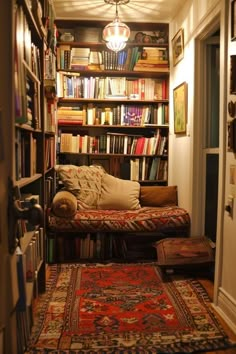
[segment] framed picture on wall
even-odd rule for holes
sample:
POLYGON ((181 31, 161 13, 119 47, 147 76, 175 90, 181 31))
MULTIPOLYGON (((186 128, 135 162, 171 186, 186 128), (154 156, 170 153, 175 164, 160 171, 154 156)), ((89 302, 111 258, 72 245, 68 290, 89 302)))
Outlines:
POLYGON ((174 114, 174 130, 175 134, 185 134, 186 132, 187 118, 187 83, 183 82, 173 90, 173 94, 174 114))
POLYGON ((232 0, 231 3, 231 39, 232 41, 236 40, 236 0, 232 0))
POLYGON ((181 28, 172 39, 172 44, 173 62, 174 67, 179 61, 183 59, 184 55, 184 30, 181 28))

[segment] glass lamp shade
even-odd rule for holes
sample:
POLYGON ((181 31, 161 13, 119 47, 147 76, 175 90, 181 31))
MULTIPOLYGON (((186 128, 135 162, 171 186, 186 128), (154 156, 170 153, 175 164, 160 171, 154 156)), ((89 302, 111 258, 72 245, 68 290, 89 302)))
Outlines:
POLYGON ((106 46, 111 50, 117 52, 125 48, 127 40, 129 39, 130 34, 130 30, 128 26, 120 21, 118 17, 116 17, 113 22, 110 23, 104 28, 103 33, 103 38, 106 42, 106 46))

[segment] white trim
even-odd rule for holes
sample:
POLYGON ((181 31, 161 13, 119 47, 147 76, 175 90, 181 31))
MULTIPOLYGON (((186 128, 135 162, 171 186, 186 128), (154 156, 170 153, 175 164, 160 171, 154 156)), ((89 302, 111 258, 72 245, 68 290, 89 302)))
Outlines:
POLYGON ((222 284, 222 273, 223 251, 223 236, 224 214, 224 206, 225 184, 225 173, 226 151, 226 137, 227 123, 226 125, 227 117, 227 72, 228 68, 227 64, 226 55, 228 47, 228 29, 229 17, 227 9, 229 8, 229 0, 223 1, 221 3, 220 34, 220 103, 220 107, 219 111, 220 119, 219 129, 220 133, 219 139, 219 147, 221 152, 219 156, 219 176, 218 199, 217 231, 216 244, 216 261, 215 270, 214 293, 213 300, 215 305, 218 305, 219 289, 222 284))
MULTIPOLYGON (((206 88, 204 84, 207 76, 205 62, 206 52, 205 54, 206 41, 209 41, 209 37, 214 33, 214 31, 220 27, 220 7, 217 12, 215 10, 215 17, 210 19, 209 16, 205 16, 206 21, 205 26, 197 36, 195 40, 195 61, 194 65, 195 71, 195 75, 194 79, 195 85, 194 89, 195 95, 194 107, 193 138, 192 147, 193 151, 192 156, 194 157, 193 162, 193 172, 192 197, 192 214, 191 231, 192 235, 204 234, 205 204, 205 184, 206 168, 205 164, 206 158, 206 150, 204 146, 206 139, 205 125, 204 118, 207 114, 206 109, 206 100, 207 96, 206 92, 206 88)), ((218 147, 217 151, 220 157, 220 151, 218 147)), ((221 120, 220 111, 219 113, 219 120, 221 120)), ((214 149, 209 149, 212 154, 214 149)), ((202 27, 204 24, 202 21, 201 23, 202 27)), ((221 49, 221 42, 220 47, 221 49)))
POLYGON ((236 302, 223 288, 219 288, 218 291, 218 304, 217 306, 213 304, 212 305, 214 309, 223 319, 235 334, 236 334, 236 302))

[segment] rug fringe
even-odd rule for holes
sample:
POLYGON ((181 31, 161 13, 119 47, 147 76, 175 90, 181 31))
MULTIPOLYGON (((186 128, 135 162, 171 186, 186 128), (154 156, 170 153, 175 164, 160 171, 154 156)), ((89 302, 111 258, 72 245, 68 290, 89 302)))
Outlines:
POLYGON ((95 351, 90 349, 82 350, 71 350, 39 349, 35 349, 25 352, 25 354, 181 354, 202 353, 210 351, 230 349, 231 348, 236 348, 236 343, 233 343, 226 338, 224 339, 219 339, 211 340, 210 342, 206 341, 201 341, 198 343, 174 343, 169 345, 165 345, 157 346, 150 348, 142 348, 118 349, 120 350, 110 348, 109 350, 104 349, 100 349, 95 351))

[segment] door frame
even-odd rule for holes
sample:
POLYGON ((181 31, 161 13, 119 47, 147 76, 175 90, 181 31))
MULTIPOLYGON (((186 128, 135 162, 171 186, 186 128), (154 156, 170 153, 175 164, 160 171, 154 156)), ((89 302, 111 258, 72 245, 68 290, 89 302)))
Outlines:
POLYGON ((213 301, 216 306, 218 290, 221 284, 222 245, 224 213, 225 169, 226 147, 226 113, 227 91, 227 62, 225 58, 227 51, 227 34, 228 24, 226 6, 221 7, 220 11, 213 21, 207 24, 199 34, 195 40, 195 60, 194 67, 195 71, 194 88, 195 93, 194 112, 193 143, 194 154, 193 165, 193 188, 192 192, 193 198, 193 204, 192 209, 195 216, 192 228, 196 234, 203 234, 204 230, 205 198, 205 178, 206 172, 205 168, 204 157, 202 153, 204 140, 202 133, 204 130, 204 115, 206 112, 204 103, 206 99, 206 95, 203 83, 204 83, 205 67, 205 45, 207 38, 211 36, 216 30, 220 28, 220 76, 219 99, 219 170, 218 193, 217 227, 216 240, 215 276, 214 281, 214 294, 213 301))

